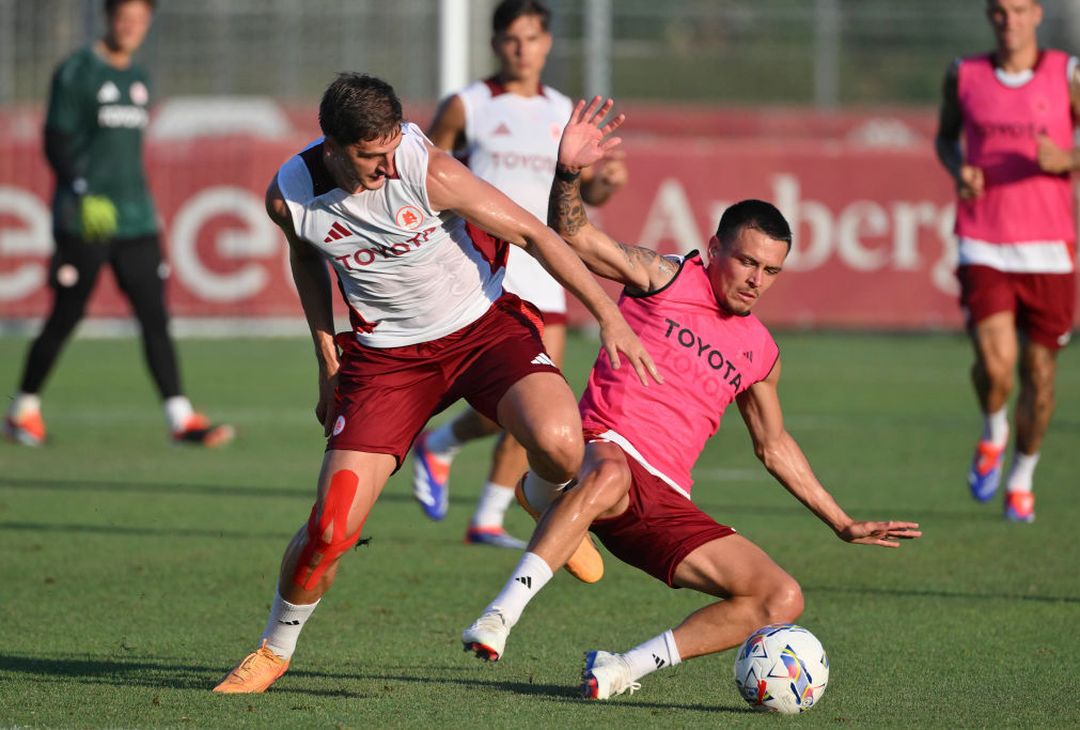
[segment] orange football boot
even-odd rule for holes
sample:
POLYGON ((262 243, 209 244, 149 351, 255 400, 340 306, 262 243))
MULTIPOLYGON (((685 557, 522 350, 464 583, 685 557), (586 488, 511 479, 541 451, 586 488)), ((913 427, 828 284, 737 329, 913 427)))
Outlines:
POLYGON ((219 684, 212 690, 216 693, 262 693, 286 672, 290 662, 278 656, 268 649, 264 640, 261 646, 249 655, 225 676, 219 684))
MULTIPOLYGON (((566 570, 579 580, 586 583, 596 583, 602 578, 604 571, 603 558, 593 543, 590 535, 586 534, 572 556, 565 565, 566 570)), ((515 489, 515 497, 523 509, 535 520, 539 520, 540 513, 529 504, 524 492, 524 476, 518 483, 515 489)))
POLYGON ((225 424, 212 424, 206 416, 200 413, 193 413, 182 429, 173 432, 172 437, 175 443, 200 445, 209 448, 215 448, 226 444, 232 441, 235 435, 235 431, 232 426, 225 424))
POLYGON ((40 411, 34 410, 27 410, 17 417, 5 416, 3 432, 5 437, 12 442, 28 446, 41 446, 46 438, 46 429, 40 411))

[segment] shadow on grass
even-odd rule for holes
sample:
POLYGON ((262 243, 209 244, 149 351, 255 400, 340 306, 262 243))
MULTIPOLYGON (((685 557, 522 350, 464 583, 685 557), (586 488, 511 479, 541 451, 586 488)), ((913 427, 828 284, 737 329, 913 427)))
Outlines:
MULTIPOLYGON (((66 492, 162 495, 181 495, 207 497, 313 499, 315 494, 314 471, 310 486, 284 487, 172 483, 110 480, 40 479, 29 477, 0 477, 0 488, 66 492)), ((379 502, 414 502, 414 497, 404 489, 396 491, 391 488, 383 491, 379 498, 379 502)), ((452 504, 472 505, 475 501, 475 496, 466 495, 456 496, 451 495, 449 499, 452 504)))
POLYGON ((888 596, 899 597, 972 600, 988 600, 1080 604, 1080 597, 1070 596, 1057 596, 1030 594, 1002 593, 981 593, 963 592, 928 589, 902 589, 871 587, 847 587, 802 585, 803 591, 807 593, 829 593, 888 596))
MULTIPOLYGON (((134 687, 209 691, 223 673, 222 667, 212 667, 165 660, 57 657, 0 654, 0 672, 23 675, 31 682, 62 682, 66 680, 88 684, 100 684, 127 688, 134 687)), ((311 682, 351 685, 358 683, 402 683, 456 686, 582 704, 576 687, 516 681, 505 681, 465 676, 453 677, 391 673, 364 673, 293 670, 272 691, 274 695, 293 694, 328 698, 361 699, 377 696, 378 692, 357 692, 343 687, 339 689, 295 686, 311 682)), ((685 710, 707 712, 752 713, 749 707, 647 702, 627 698, 604 704, 604 708, 685 710)), ((432 672, 471 671, 463 667, 431 667, 432 672)))
POLYGON ((74 533, 106 535, 116 537, 125 536, 230 539, 252 539, 257 540, 270 539, 286 543, 293 537, 293 533, 258 531, 245 531, 210 529, 138 527, 119 525, 54 524, 27 522, 0 522, 0 531, 25 531, 35 533, 60 533, 69 534, 74 533))

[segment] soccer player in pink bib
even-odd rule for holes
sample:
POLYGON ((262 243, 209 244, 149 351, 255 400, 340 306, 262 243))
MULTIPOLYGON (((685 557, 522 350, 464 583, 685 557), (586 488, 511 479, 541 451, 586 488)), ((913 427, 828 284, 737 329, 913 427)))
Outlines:
POLYGON ((778 349, 769 332, 750 310, 780 274, 791 243, 791 229, 776 207, 758 200, 745 200, 726 209, 708 246, 708 264, 696 252, 685 256, 661 256, 648 249, 618 243, 589 223, 581 200, 579 170, 596 158, 599 143, 623 121, 620 117, 600 126, 612 103, 594 100, 587 110, 581 101, 562 137, 548 220, 594 272, 625 285, 618 308, 656 359, 665 383, 645 388, 598 358, 579 406, 588 445, 576 487, 558 489, 530 471, 520 489, 529 506, 544 513, 522 559, 497 597, 462 635, 465 648, 488 660, 497 660, 524 609, 591 530, 615 556, 673 587, 690 588, 725 599, 705 606, 675 627, 624 653, 587 652, 582 689, 586 698, 605 699, 639 687, 638 680, 652 671, 735 646, 758 627, 793 621, 802 613, 803 601, 799 585, 760 548, 697 508, 691 500, 691 468, 718 427, 727 405, 735 402, 749 430, 757 456, 785 488, 847 542, 894 547, 903 539, 921 536, 916 522, 858 522, 849 517, 817 480, 797 443, 785 429, 777 391, 781 370, 778 349))
POLYGON ((599 319, 603 344, 617 367, 622 354, 625 368, 660 381, 650 357, 615 306, 560 236, 430 142, 416 126, 404 121, 396 92, 381 79, 353 73, 340 75, 325 91, 318 112, 323 135, 282 165, 267 191, 267 212, 287 237, 294 280, 311 331, 318 368, 317 416, 328 439, 311 514, 285 550, 270 614, 258 648, 249 654, 214 689, 224 693, 263 692, 286 671, 302 628, 336 577, 340 558, 358 542, 366 519, 389 476, 398 469, 418 433, 431 416, 461 398, 511 432, 528 450, 530 467, 552 480, 568 482, 579 467, 585 451, 573 392, 543 349, 536 309, 501 288, 509 245, 521 246, 538 259, 599 319), (328 262, 349 312, 352 330, 334 337, 328 262))
POLYGON ((1054 385, 1057 352, 1068 342, 1073 322, 1076 293, 1075 253, 1076 229, 1071 172, 1080 166, 1080 152, 1073 148, 1074 119, 1080 108, 1080 77, 1076 57, 1038 46, 1036 31, 1044 12, 1038 0, 987 0, 986 11, 996 39, 996 51, 956 60, 946 74, 936 147, 940 161, 955 180, 958 196, 956 225, 960 298, 976 353, 972 377, 985 424, 967 476, 971 493, 979 501, 989 501, 1000 485, 1010 428, 1006 409, 1018 363, 1020 380, 1015 419, 1015 450, 1006 483, 1004 514, 1009 521, 1034 521, 1033 474, 1054 407, 1054 385))

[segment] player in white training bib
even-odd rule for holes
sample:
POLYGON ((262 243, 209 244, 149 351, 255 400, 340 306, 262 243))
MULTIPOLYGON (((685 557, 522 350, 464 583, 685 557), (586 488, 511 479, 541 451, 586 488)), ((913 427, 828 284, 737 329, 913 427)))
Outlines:
POLYGON ((267 212, 288 238, 293 279, 314 341, 319 376, 316 415, 328 439, 310 517, 285 550, 267 626, 258 647, 225 676, 214 691, 226 693, 263 692, 287 670, 301 629, 335 579, 339 559, 357 544, 369 511, 426 421, 461 397, 515 435, 528 448, 530 467, 551 480, 567 482, 581 465, 584 448, 575 397, 545 352, 531 307, 500 288, 509 245, 527 248, 596 315, 613 365, 621 352, 638 372, 658 378, 650 358, 615 306, 560 237, 446 153, 433 146, 415 126, 403 122, 400 102, 389 84, 367 75, 342 74, 325 91, 318 115, 324 136, 282 165, 266 194, 267 212), (334 337, 328 262, 351 314, 351 331, 334 337))
MULTIPOLYGON (((540 80, 553 41, 549 31, 550 11, 538 0, 503 0, 494 11, 492 45, 500 70, 492 77, 474 82, 442 102, 430 129, 432 142, 463 160, 475 174, 490 183, 537 217, 544 221, 560 136, 574 106, 569 99, 540 80)), ((446 516, 450 462, 462 443, 499 431, 494 425, 471 410, 419 439, 414 454, 414 494, 429 518, 439 520, 446 516)), ((489 477, 466 534, 466 542, 522 549, 525 543, 505 533, 503 516, 513 497, 513 486, 525 471, 525 451, 511 437, 503 436, 497 444, 489 477)), ((566 338, 566 295, 561 285, 535 260, 523 251, 511 249, 503 287, 533 304, 542 312, 544 323, 543 337, 548 354, 561 366, 566 338)), ((583 197, 590 205, 602 205, 627 179, 621 152, 613 153, 583 174, 583 197)))

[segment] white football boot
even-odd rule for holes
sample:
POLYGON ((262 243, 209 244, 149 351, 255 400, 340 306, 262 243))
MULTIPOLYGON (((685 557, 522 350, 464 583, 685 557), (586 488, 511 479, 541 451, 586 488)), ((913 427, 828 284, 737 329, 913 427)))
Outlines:
POLYGON ((633 681, 630 666, 620 655, 602 651, 591 651, 586 653, 581 686, 582 696, 586 699, 605 700, 628 691, 632 694, 641 688, 640 683, 633 681))
POLYGON ((489 661, 497 661, 502 656, 510 630, 502 614, 497 611, 486 611, 462 633, 463 650, 474 652, 477 657, 489 661))

